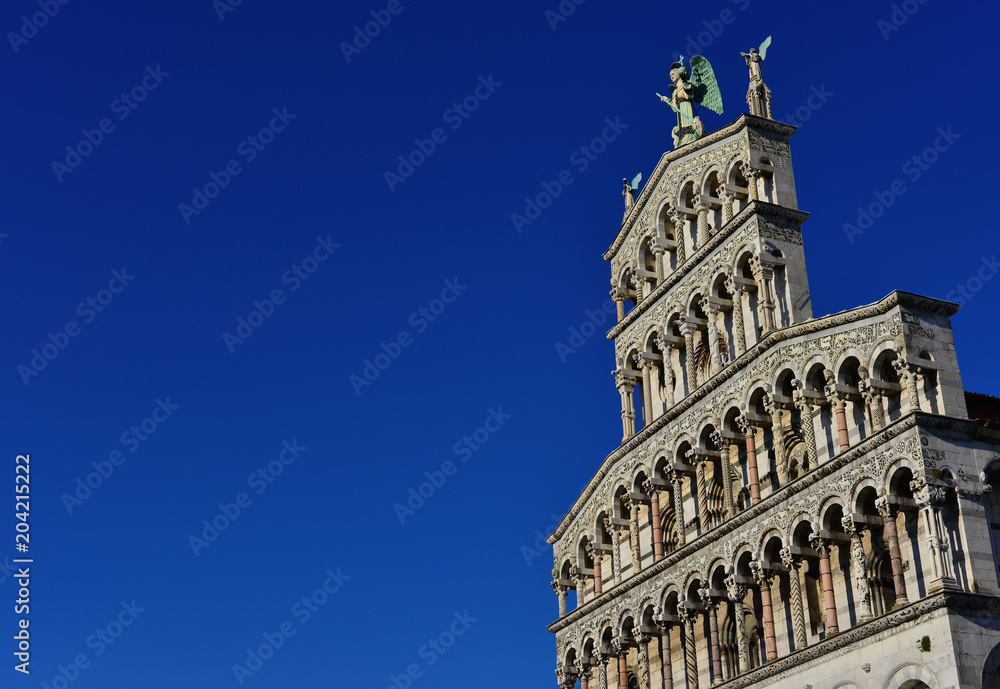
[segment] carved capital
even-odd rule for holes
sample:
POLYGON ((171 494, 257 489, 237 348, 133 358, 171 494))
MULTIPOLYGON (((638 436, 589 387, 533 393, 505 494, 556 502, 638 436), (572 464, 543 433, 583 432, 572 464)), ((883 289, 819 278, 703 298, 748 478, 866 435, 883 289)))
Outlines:
POLYGON ((895 506, 890 503, 887 496, 884 496, 876 498, 875 503, 876 508, 881 516, 885 519, 894 519, 897 511, 895 506))
POLYGON ((780 556, 783 564, 792 570, 796 570, 798 567, 799 561, 797 556, 793 555, 789 547, 785 547, 780 550, 780 556))
POLYGON ((755 427, 751 421, 745 416, 741 414, 736 420, 736 422, 742 433, 746 436, 754 435, 755 427))
POLYGON ((809 537, 809 541, 812 548, 822 555, 828 554, 830 545, 829 539, 820 536, 815 529, 809 537))
POLYGON ((740 603, 745 599, 747 592, 746 585, 736 583, 735 573, 731 570, 724 580, 729 600, 735 603, 740 603))

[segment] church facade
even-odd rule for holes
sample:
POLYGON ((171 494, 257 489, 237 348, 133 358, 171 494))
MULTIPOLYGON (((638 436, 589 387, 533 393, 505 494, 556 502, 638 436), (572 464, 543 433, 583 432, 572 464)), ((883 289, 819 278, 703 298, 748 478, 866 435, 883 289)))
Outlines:
POLYGON ((664 154, 637 199, 626 184, 626 217, 604 257, 610 263, 618 320, 607 336, 615 343, 615 380, 621 403, 622 443, 604 461, 548 540, 554 551, 553 587, 558 597, 558 619, 548 627, 556 636, 558 682, 565 689, 692 689, 754 687, 805 689, 1000 689, 1000 489, 1000 400, 964 390, 950 323, 957 305, 897 290, 869 305, 818 318, 812 313, 802 230, 808 214, 798 209, 790 146, 795 127, 770 119, 770 95, 751 69, 750 114, 664 154))

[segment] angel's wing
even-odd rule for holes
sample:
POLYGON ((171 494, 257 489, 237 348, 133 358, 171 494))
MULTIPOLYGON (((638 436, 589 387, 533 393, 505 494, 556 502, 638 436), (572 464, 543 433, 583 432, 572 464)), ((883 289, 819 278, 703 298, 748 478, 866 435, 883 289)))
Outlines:
POLYGON ((759 48, 758 52, 762 61, 766 58, 766 54, 767 50, 771 43, 771 36, 768 36, 762 43, 759 48))
POLYGON ((721 94, 710 62, 702 56, 693 56, 691 60, 692 72, 691 81, 695 84, 694 93, 694 101, 718 114, 723 114, 723 106, 721 94))
POLYGON ((641 172, 635 176, 631 182, 630 186, 633 190, 637 190, 638 184, 641 182, 642 174, 641 172))

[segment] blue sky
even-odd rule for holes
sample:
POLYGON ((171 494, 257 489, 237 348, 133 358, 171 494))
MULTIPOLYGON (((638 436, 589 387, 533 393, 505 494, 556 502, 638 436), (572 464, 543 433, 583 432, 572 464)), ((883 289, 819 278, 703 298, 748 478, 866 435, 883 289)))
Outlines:
MULTIPOLYGON (((996 7, 967 3, 772 3, 744 0, 692 4, 565 2, 530 3, 249 2, 98 3, 14 0, 0 14, 5 107, 0 278, 4 294, 4 455, 31 454, 31 676, 5 668, 8 686, 90 687, 365 686, 376 688, 553 686, 555 596, 549 586, 550 552, 536 546, 621 436, 612 346, 599 334, 562 358, 555 347, 606 301, 610 274, 601 256, 620 226, 622 178, 649 172, 669 145, 673 116, 653 95, 666 90, 669 62, 695 42, 716 68, 726 114, 702 113, 711 130, 744 113, 747 72, 739 53, 774 35, 764 68, 778 118, 798 121, 792 147, 800 207, 813 214, 803 227, 814 311, 818 316, 875 301, 897 288, 965 302, 953 321, 966 388, 1000 393, 990 340, 1000 313, 992 203, 996 7), (552 205, 518 233, 510 217, 567 170, 552 205), (897 182, 891 206, 851 243, 844 228, 897 182), (614 121, 615 137, 598 156, 579 156, 614 121), (344 50, 367 22, 382 20, 375 36, 344 50), (938 140, 933 162, 913 167, 938 140), (273 645, 259 664, 246 654, 273 645)), ((11 602, 18 592, 5 566, 0 596, 11 602)), ((4 603, 11 636, 18 616, 4 603)))

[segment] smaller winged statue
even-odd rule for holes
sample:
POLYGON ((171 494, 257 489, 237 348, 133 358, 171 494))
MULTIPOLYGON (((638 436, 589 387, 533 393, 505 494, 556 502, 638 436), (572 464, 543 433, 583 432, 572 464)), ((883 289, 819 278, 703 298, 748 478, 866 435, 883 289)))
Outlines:
POLYGON ((750 82, 747 95, 747 101, 750 108, 751 114, 763 117, 772 118, 771 103, 771 92, 762 78, 761 64, 766 57, 767 50, 771 43, 771 36, 768 36, 757 49, 751 49, 749 53, 739 53, 744 57, 749 70, 750 82))
POLYGON ((695 104, 703 106, 718 114, 723 114, 722 97, 710 62, 701 55, 691 57, 691 73, 683 63, 683 56, 676 62, 671 65, 670 76, 672 83, 669 88, 672 95, 668 97, 657 93, 657 96, 677 113, 678 123, 672 132, 675 148, 700 138, 705 132, 704 126, 694 109, 695 104))
POLYGON ((750 72, 750 78, 751 84, 763 81, 760 63, 765 60, 767 50, 771 43, 771 36, 768 36, 757 49, 751 48, 750 53, 740 53, 745 59, 750 72))
POLYGON ((623 178, 623 186, 624 184, 623 196, 625 199, 625 210, 626 216, 634 203, 634 196, 642 177, 642 173, 641 172, 635 176, 630 183, 627 178, 623 178))

